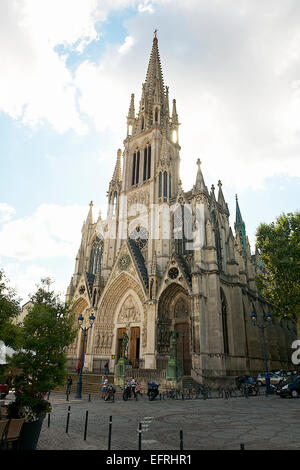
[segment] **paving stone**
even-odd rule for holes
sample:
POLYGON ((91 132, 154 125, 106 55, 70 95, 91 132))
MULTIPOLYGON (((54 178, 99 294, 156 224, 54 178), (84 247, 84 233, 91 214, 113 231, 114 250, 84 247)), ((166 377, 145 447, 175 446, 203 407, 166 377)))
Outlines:
POLYGON ((108 441, 109 417, 112 416, 112 431, 111 450, 138 450, 138 427, 141 422, 143 426, 142 439, 142 449, 153 450, 179 450, 180 442, 179 430, 183 430, 184 450, 198 449, 203 450, 239 449, 242 442, 246 449, 272 450, 300 449, 300 419, 300 399, 283 400, 276 396, 268 397, 253 397, 247 400, 243 398, 198 400, 156 400, 150 403, 146 396, 136 402, 131 400, 124 402, 119 396, 114 403, 106 402, 95 396, 89 403, 88 399, 76 400, 71 397, 68 403, 63 395, 52 394, 50 398, 53 408, 50 418, 50 428, 45 418, 38 445, 38 450, 107 450, 108 441), (84 441, 84 432, 85 414, 88 409, 87 437, 84 441), (69 432, 65 433, 68 407, 70 406, 69 432))

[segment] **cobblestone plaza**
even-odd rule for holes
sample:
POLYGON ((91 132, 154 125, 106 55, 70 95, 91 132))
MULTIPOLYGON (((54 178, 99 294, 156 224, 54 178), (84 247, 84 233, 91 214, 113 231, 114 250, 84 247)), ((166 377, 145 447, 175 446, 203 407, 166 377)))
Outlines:
POLYGON ((183 431, 183 450, 239 450, 242 443, 246 450, 300 450, 300 399, 282 399, 276 396, 240 397, 185 400, 156 400, 150 403, 145 395, 139 401, 130 400, 125 402, 118 396, 114 402, 105 402, 93 394, 90 402, 88 396, 83 396, 83 400, 77 400, 72 397, 67 402, 64 394, 53 394, 49 397, 53 407, 49 424, 47 416, 44 422, 37 450, 108 450, 109 419, 112 415, 111 450, 138 450, 138 434, 139 422, 142 426, 142 450, 180 450, 180 431, 183 431), (66 433, 68 407, 70 407, 68 431, 66 433), (86 416, 88 410, 86 439, 84 439, 86 416))

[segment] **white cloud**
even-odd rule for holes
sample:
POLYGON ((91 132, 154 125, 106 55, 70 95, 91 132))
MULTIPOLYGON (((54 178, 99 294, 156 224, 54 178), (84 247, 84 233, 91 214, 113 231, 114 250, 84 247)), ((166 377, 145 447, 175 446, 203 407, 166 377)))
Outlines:
POLYGON ((120 54, 125 54, 130 50, 134 43, 134 38, 131 36, 127 36, 125 39, 124 43, 120 46, 118 50, 120 54))
POLYGON ((61 257, 75 258, 80 243, 81 229, 83 222, 86 218, 88 211, 88 207, 84 206, 61 206, 53 204, 41 204, 31 216, 19 218, 4 224, 0 233, 0 253, 3 257, 12 258, 20 261, 61 257))
MULTIPOLYGON (((9 285, 16 290, 16 295, 22 299, 22 304, 26 303, 29 299, 30 294, 33 294, 36 290, 36 285, 40 283, 41 279, 47 277, 54 278, 54 274, 49 268, 45 267, 41 267, 34 264, 30 264, 27 266, 23 264, 17 263, 9 263, 4 266, 5 273, 9 281, 9 285)), ((62 285, 55 286, 56 292, 58 288, 61 292, 65 291, 66 287, 62 285)))
POLYGON ((16 213, 15 208, 6 203, 0 203, 0 223, 6 222, 11 219, 12 215, 16 213))
POLYGON ((76 90, 72 82, 72 76, 65 63, 65 57, 60 57, 54 50, 55 46, 62 44, 74 46, 78 51, 98 36, 95 27, 98 16, 96 8, 99 2, 95 0, 46 0, 42 2, 38 0, 4 0, 0 6, 0 52, 2 64, 2 72, 0 78, 0 109, 16 119, 22 119, 24 124, 33 126, 48 121, 57 132, 65 132, 71 128, 81 135, 87 131, 78 113, 76 102, 76 90))
POLYGON ((81 135, 88 130, 83 121, 84 114, 94 122, 97 131, 113 133, 118 148, 125 135, 126 119, 131 92, 135 92, 137 109, 150 52, 153 30, 157 28, 165 83, 170 86, 170 98, 176 97, 180 122, 180 138, 182 162, 181 170, 184 187, 188 190, 194 182, 191 167, 200 156, 208 180, 215 178, 238 188, 242 186, 262 187, 266 178, 282 172, 290 176, 300 176, 299 151, 300 147, 299 36, 300 5, 297 0, 286 2, 279 0, 240 0, 181 1, 95 0, 17 0, 13 2, 5 0, 0 4, 0 53, 3 66, 0 78, 0 109, 27 125, 37 125, 47 120, 59 133, 72 129, 81 135), (101 24, 115 13, 128 7, 135 7, 136 11, 126 22, 127 36, 122 43, 109 46, 96 65, 84 59, 73 74, 67 68, 66 56, 59 56, 55 51, 55 46, 63 44, 71 50, 82 52, 89 43, 101 37, 101 24))

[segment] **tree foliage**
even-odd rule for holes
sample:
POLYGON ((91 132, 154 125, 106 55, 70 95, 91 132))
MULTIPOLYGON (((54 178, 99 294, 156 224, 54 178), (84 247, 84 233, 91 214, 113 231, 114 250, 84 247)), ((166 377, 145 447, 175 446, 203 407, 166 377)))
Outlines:
POLYGON ((15 322, 21 310, 20 305, 20 299, 17 298, 15 290, 9 287, 7 278, 3 270, 0 270, 0 341, 3 341, 5 345, 14 348, 17 346, 19 339, 19 329, 15 322))
POLYGON ((281 318, 291 319, 299 325, 300 315, 300 212, 281 214, 275 221, 269 224, 261 223, 256 232, 257 241, 257 245, 264 268, 257 276, 257 286, 267 301, 273 305, 274 309, 274 313, 278 314, 281 318))
POLYGON ((41 393, 45 393, 62 384, 66 375, 66 361, 65 348, 73 342, 76 334, 73 317, 69 307, 60 301, 57 295, 50 288, 52 282, 48 279, 43 279, 35 294, 30 298, 33 305, 29 312, 24 319, 21 328, 21 340, 17 351, 9 361, 9 365, 22 371, 15 380, 15 386, 22 393, 29 388, 32 394, 41 393))

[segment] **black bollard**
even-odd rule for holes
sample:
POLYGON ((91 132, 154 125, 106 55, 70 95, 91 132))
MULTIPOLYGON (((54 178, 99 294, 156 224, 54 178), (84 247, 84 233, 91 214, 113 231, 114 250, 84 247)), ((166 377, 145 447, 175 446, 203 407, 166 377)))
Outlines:
POLYGON ((66 429, 66 433, 68 433, 69 424, 70 414, 70 405, 68 408, 67 420, 66 429))
POLYGON ((138 450, 141 450, 142 446, 142 427, 141 423, 139 423, 138 438, 138 450))
POLYGON ((89 397, 88 401, 91 402, 91 394, 89 394, 89 397))
POLYGON ((242 442, 240 445, 240 450, 244 450, 244 445, 242 442))
POLYGON ((88 411, 86 411, 85 425, 84 434, 84 440, 86 440, 87 432, 88 416, 88 411))
POLYGON ((109 428, 108 443, 108 450, 111 450, 111 439, 112 423, 112 416, 110 416, 109 421, 109 428))
POLYGON ((180 430, 180 450, 183 450, 183 432, 184 431, 180 430))
POLYGON ((50 427, 50 413, 48 413, 48 427, 50 427))

